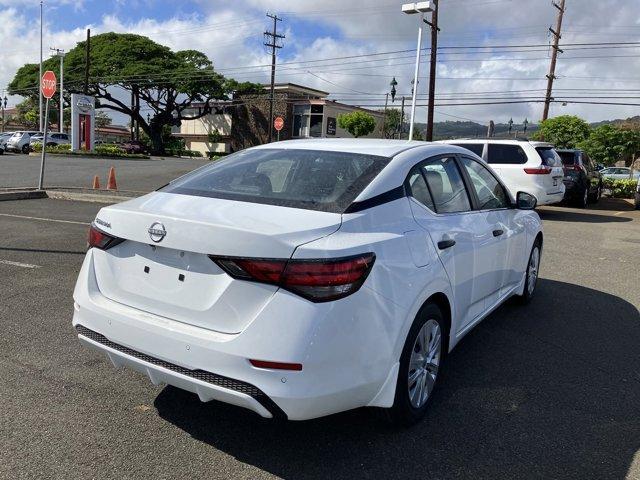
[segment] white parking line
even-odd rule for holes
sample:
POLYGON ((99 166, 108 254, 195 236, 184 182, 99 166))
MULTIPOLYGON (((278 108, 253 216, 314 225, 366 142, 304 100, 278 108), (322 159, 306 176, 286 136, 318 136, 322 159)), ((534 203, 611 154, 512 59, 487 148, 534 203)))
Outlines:
POLYGON ((19 215, 12 214, 0 213, 0 216, 5 217, 17 218, 22 219, 33 220, 53 222, 59 223, 74 224, 86 226, 90 224, 87 222, 82 222, 66 220, 54 219, 27 216, 19 215))
POLYGON ((4 260, 0 259, 0 264, 2 264, 14 266, 24 268, 34 269, 35 268, 40 268, 40 266, 32 264, 28 264, 19 262, 15 262, 7 260, 4 260))

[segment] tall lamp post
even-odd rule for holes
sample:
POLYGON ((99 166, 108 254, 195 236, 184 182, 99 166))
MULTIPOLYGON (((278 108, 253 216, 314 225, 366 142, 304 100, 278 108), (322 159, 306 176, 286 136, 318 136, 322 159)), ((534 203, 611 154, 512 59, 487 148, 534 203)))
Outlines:
POLYGON ((411 114, 410 121, 409 140, 413 139, 416 105, 416 100, 419 72, 420 60, 422 45, 422 35, 423 29, 422 25, 424 21, 424 14, 433 11, 432 2, 430 1, 425 1, 421 2, 402 4, 402 12, 406 14, 420 14, 420 20, 418 34, 418 38, 416 54, 416 60, 413 85, 411 114))
POLYGON ((0 106, 2 110, 2 131, 4 134, 5 128, 5 109, 7 105, 8 99, 6 95, 2 99, 0 96, 0 106))

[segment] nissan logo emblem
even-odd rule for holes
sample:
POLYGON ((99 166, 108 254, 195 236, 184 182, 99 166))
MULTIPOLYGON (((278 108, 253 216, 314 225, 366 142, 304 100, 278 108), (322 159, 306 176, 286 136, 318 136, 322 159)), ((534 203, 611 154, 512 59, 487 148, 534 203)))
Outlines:
POLYGON ((163 224, 159 222, 155 222, 149 227, 148 232, 150 237, 153 242, 157 243, 161 242, 167 233, 163 224))

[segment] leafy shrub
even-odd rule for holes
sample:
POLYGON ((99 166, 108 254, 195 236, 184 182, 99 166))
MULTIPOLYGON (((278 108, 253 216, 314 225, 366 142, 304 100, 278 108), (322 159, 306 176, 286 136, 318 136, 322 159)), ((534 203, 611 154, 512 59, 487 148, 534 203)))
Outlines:
MULTIPOLYGON (((46 148, 46 152, 51 153, 60 153, 69 152, 71 148, 71 144, 63 144, 57 145, 50 146, 46 148)), ((35 152, 42 152, 42 143, 38 142, 34 142, 36 143, 31 144, 31 150, 35 152)))
POLYGON ((95 146, 95 153, 103 155, 120 155, 126 153, 120 146, 113 144, 101 144, 95 146))
POLYGON ((196 157, 203 157, 202 153, 198 151, 189 150, 185 149, 168 149, 167 148, 166 153, 171 156, 196 157))
POLYGON ((633 198, 637 187, 638 180, 634 179, 619 179, 603 178, 603 187, 611 192, 611 196, 615 198, 633 198))

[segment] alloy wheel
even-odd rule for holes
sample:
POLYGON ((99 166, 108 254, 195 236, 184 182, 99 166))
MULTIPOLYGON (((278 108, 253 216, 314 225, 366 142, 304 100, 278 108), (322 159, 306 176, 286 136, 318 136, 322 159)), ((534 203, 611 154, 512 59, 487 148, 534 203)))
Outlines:
POLYGON ((440 324, 434 319, 428 319, 418 333, 414 343, 409 364, 408 381, 408 388, 409 398, 412 406, 417 409, 423 406, 426 402, 433 390, 438 373, 440 362, 442 343, 442 336, 440 324))

